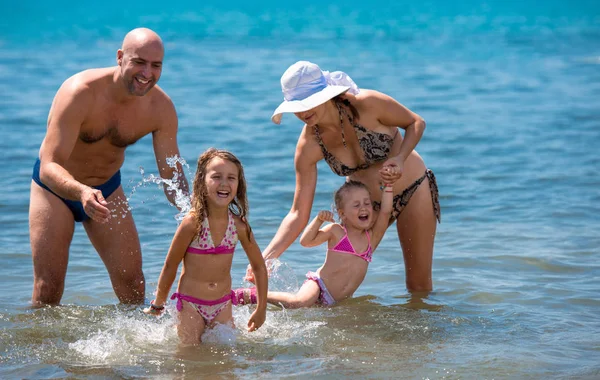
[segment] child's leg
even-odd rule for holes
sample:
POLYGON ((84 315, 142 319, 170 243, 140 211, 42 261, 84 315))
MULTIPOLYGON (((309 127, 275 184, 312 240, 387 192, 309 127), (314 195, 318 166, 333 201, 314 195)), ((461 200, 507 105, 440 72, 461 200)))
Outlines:
POLYGON ((226 306, 219 313, 209 324, 208 328, 213 328, 216 323, 218 323, 226 325, 233 327, 235 326, 232 314, 232 303, 228 302, 226 306))
POLYGON ((320 294, 320 288, 316 281, 310 280, 306 280, 297 293, 294 294, 286 292, 275 292, 269 291, 267 297, 267 301, 272 304, 285 307, 286 308, 293 309, 312 306, 316 304, 320 294))
POLYGON ((204 319, 193 306, 186 301, 182 301, 183 306, 182 309, 179 313, 179 323, 177 327, 178 335, 182 344, 189 345, 197 344, 201 343, 201 337, 205 329, 205 323, 204 319))

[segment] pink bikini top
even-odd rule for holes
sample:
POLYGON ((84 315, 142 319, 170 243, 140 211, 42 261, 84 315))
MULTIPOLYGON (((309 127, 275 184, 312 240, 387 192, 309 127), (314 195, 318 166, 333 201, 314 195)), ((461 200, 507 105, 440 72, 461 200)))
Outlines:
POLYGON ((344 226, 341 226, 344 228, 345 234, 343 238, 335 245, 331 251, 342 253, 351 254, 359 257, 368 262, 372 262, 372 257, 373 251, 370 242, 370 237, 368 231, 365 231, 368 241, 368 246, 366 250, 362 253, 357 253, 349 240, 347 232, 344 226))
POLYGON ((224 237, 219 246, 215 246, 213 242, 207 217, 203 220, 200 233, 197 239, 194 239, 187 249, 186 253, 199 254, 233 254, 238 240, 237 231, 232 213, 229 212, 228 226, 224 237))

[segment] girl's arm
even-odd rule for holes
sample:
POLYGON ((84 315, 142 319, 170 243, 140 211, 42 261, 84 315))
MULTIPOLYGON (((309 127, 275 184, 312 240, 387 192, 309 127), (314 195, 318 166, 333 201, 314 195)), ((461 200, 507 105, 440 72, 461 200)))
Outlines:
POLYGON ((159 278, 155 300, 151 302, 154 307, 147 308, 145 312, 156 314, 156 312, 160 313, 161 309, 167 301, 168 294, 175 279, 179 264, 183 259, 189 245, 192 241, 196 234, 196 225, 194 216, 188 214, 183 220, 177 229, 172 241, 159 278))
POLYGON ((389 220, 392 212, 393 206, 393 184, 385 184, 384 186, 381 203, 381 207, 377 218, 373 226, 371 236, 371 244, 374 250, 376 249, 389 225, 389 220))
POLYGON ((268 282, 267 268, 259 247, 254 238, 253 233, 248 236, 248 232, 249 227, 247 223, 236 217, 236 227, 238 231, 238 237, 247 256, 254 275, 257 293, 257 306, 255 310, 252 314, 248 322, 248 331, 253 331, 262 326, 266 318, 268 282))
POLYGON ((331 229, 329 225, 320 230, 320 228, 323 223, 328 221, 334 224, 333 213, 329 211, 321 210, 318 214, 311 222, 302 235, 300 239, 300 244, 305 247, 312 247, 317 246, 329 240, 331 236, 331 229))

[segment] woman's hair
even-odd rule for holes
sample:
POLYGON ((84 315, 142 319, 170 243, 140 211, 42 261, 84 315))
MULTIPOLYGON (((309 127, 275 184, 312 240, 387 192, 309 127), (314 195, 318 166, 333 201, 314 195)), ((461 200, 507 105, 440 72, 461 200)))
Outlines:
POLYGON ((354 105, 353 106, 349 100, 343 97, 343 93, 333 98, 334 102, 343 104, 349 108, 353 117, 354 120, 359 120, 360 116, 360 115, 356 107, 354 105))
POLYGON ((207 193, 205 177, 208 164, 215 158, 220 158, 231 162, 237 166, 238 170, 238 183, 237 192, 233 200, 229 205, 229 210, 235 215, 239 216, 247 226, 248 237, 251 237, 251 230, 247 220, 249 209, 247 197, 247 187, 243 167, 239 159, 229 151, 216 149, 211 147, 201 154, 198 161, 196 174, 193 185, 193 192, 191 198, 192 213, 194 214, 197 228, 197 233, 200 234, 203 220, 209 216, 208 205, 206 197, 207 193))
POLYGON ((336 210, 340 210, 343 206, 344 197, 350 190, 355 189, 365 189, 370 195, 370 193, 366 185, 361 182, 353 180, 349 180, 343 184, 339 189, 335 191, 334 196, 334 202, 336 210))

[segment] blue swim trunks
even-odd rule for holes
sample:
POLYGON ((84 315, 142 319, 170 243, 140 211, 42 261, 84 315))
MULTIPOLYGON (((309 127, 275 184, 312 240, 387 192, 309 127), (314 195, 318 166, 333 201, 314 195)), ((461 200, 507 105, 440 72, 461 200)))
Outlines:
MULTIPOLYGON (((40 177, 40 160, 38 159, 34 165, 32 177, 33 181, 43 188, 60 198, 71 211, 76 222, 82 222, 89 219, 89 217, 85 212, 82 203, 78 201, 74 201, 63 198, 54 193, 51 189, 42 183, 40 177)), ((105 199, 109 197, 121 184, 121 175, 119 170, 106 182, 99 186, 93 186, 93 188, 101 190, 102 193, 105 199)))

